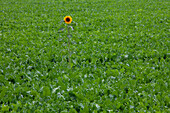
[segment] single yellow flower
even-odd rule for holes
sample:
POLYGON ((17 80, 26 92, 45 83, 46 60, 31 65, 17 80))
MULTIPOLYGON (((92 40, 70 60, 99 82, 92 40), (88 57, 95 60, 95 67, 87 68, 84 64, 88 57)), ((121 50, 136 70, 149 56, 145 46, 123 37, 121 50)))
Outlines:
POLYGON ((65 15, 64 20, 66 24, 70 24, 72 21, 72 20, 71 16, 66 16, 65 15))

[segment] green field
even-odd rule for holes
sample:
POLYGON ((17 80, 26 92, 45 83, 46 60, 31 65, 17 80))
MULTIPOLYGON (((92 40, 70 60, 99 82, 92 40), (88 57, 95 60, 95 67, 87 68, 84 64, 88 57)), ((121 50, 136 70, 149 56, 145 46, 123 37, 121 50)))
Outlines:
POLYGON ((109 113, 118 112, 131 113, 135 112, 146 113, 166 113, 170 112, 170 25, 170 0, 0 0, 0 112, 27 113, 54 113, 109 113), (61 28, 67 28, 67 25, 62 21, 65 16, 71 16, 73 20, 72 25, 75 30, 70 30, 71 68, 68 61, 69 52, 68 51, 68 44, 67 29, 60 31, 61 28))

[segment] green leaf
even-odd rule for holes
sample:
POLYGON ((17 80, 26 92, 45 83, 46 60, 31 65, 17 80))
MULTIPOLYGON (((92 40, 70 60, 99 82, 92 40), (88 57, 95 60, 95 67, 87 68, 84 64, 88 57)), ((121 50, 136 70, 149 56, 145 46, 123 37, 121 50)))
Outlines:
POLYGON ((9 106, 4 104, 3 102, 2 107, 2 112, 9 112, 9 106))
POLYGON ((46 86, 44 87, 43 88, 43 96, 50 96, 51 94, 50 88, 46 86))

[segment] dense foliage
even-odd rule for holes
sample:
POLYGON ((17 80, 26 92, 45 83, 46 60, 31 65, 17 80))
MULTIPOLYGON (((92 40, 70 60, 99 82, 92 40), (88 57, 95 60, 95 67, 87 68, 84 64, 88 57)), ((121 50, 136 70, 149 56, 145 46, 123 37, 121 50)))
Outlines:
POLYGON ((170 4, 170 0, 79 0, 6 0, 1 0, 0 3, 0 112, 44 112, 79 113, 94 113, 101 112, 105 113, 120 112, 170 112, 170 90, 169 86, 170 82, 170 31, 169 26, 170 12, 169 8, 170 4), (60 21, 67 15, 71 16, 74 22, 72 25, 74 29, 71 33, 71 68, 69 68, 68 57, 68 50, 67 41, 68 43, 67 30, 57 32, 62 28, 68 27, 60 21))

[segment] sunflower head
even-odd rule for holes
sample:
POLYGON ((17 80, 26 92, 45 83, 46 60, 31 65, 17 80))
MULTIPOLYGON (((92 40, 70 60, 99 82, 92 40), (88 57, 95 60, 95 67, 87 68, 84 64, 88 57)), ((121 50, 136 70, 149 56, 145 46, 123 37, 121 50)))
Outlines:
POLYGON ((66 24, 70 24, 72 21, 72 20, 71 16, 66 16, 65 15, 64 20, 66 24))

